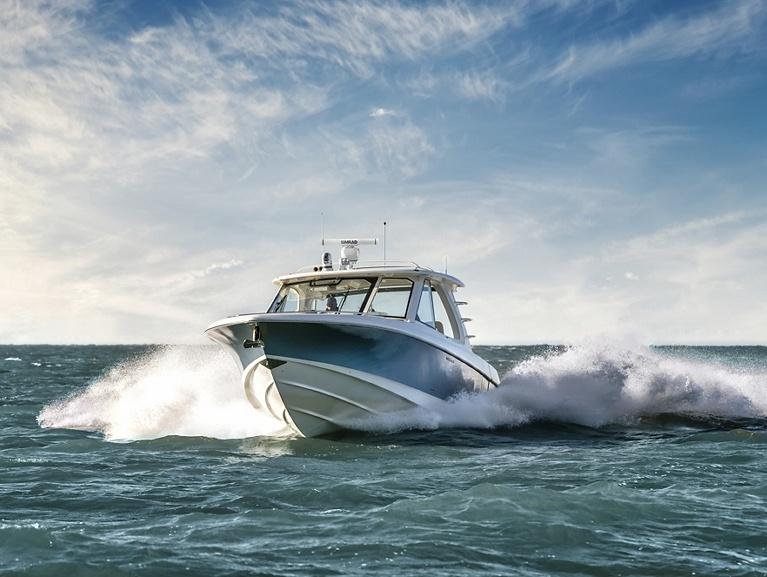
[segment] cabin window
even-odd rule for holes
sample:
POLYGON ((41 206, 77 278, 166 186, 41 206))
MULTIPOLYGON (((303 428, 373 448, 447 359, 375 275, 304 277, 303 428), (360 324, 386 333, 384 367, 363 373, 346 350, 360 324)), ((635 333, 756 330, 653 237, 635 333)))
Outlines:
POLYGON ((380 282, 377 290, 367 313, 382 316, 402 318, 406 317, 410 296, 413 286, 413 282, 408 279, 383 278, 380 282))
POLYGON ((373 285, 373 279, 361 278, 329 278, 289 284, 284 285, 280 290, 269 312, 300 312, 359 313, 373 285))
POLYGON ((422 289, 416 320, 417 320, 433 328, 436 328, 434 314, 434 310, 431 285, 429 281, 425 279, 422 289))
POLYGON ((442 334, 450 338, 455 338, 455 332, 449 311, 449 304, 440 292, 431 284, 429 280, 425 280, 423 286, 417 314, 417 320, 433 328, 442 334))
POLYGON ((455 338, 455 333, 449 312, 449 305, 445 298, 436 288, 432 287, 432 290, 434 306, 435 328, 449 338, 455 338))

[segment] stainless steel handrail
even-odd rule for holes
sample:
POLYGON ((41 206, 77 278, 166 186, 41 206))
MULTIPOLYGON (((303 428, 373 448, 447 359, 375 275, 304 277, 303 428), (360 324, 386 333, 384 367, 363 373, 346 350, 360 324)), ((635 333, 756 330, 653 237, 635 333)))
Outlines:
MULTIPOLYGON (((343 269, 344 271, 377 268, 407 268, 416 270, 435 271, 431 267, 423 266, 413 261, 384 261, 359 261, 353 269, 343 269)), ((329 273, 336 272, 341 272, 341 269, 324 270, 326 269, 315 270, 318 265, 309 265, 298 268, 293 274, 307 272, 325 272, 329 273)))

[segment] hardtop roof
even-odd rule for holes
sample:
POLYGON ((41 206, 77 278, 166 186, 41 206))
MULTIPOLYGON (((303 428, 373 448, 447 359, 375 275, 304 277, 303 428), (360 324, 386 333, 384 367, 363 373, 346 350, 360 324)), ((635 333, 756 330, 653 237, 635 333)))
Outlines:
POLYGON ((439 282, 457 287, 465 287, 464 283, 454 276, 416 265, 408 266, 366 266, 362 265, 351 269, 340 270, 336 269, 330 270, 316 270, 300 271, 272 279, 274 284, 280 285, 309 280, 328 278, 373 277, 390 277, 429 278, 439 282))

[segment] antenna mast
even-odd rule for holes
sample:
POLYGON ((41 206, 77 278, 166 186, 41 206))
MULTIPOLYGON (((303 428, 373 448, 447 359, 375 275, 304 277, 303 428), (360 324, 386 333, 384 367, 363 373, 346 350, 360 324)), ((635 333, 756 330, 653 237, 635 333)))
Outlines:
POLYGON ((386 231, 387 223, 385 220, 383 223, 383 262, 385 266, 386 264, 386 231))

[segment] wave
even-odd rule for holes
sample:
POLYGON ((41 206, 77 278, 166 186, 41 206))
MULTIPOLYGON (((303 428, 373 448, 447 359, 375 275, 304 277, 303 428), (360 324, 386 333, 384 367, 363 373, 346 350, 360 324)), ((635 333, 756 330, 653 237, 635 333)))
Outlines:
POLYGON ((85 388, 68 397, 45 406, 38 416, 39 425, 46 428, 62 428, 95 431, 103 434, 106 439, 115 441, 153 439, 171 435, 212 437, 222 439, 261 436, 283 436, 288 434, 283 424, 264 411, 255 411, 244 395, 237 368, 231 358, 222 350, 199 347, 169 347, 160 348, 146 355, 117 365, 85 388))
POLYGON ((533 357, 522 362, 504 375, 498 388, 482 394, 465 394, 445 403, 376 417, 356 424, 362 430, 391 432, 408 429, 512 427, 538 421, 569 423, 591 427, 634 423, 645 418, 669 415, 708 420, 727 420, 760 419, 767 417, 767 372, 741 371, 715 363, 680 358, 646 347, 630 347, 594 342, 533 357))
MULTIPOLYGON (((592 427, 637 422, 641 419, 674 415, 706 421, 767 418, 767 373, 674 356, 648 347, 628 347, 602 342, 571 347, 528 358, 505 374, 498 388, 482 394, 466 394, 433 406, 383 415, 355 423, 354 428, 374 432, 394 432, 411 429, 514 427, 538 421, 560 422, 592 427)), ((257 410, 246 400, 236 366, 223 350, 193 347, 164 347, 144 356, 115 366, 81 391, 44 407, 37 418, 42 427, 80 429, 100 432, 109 440, 152 439, 170 435, 239 438, 262 436, 290 436, 288 429, 264 410, 257 410)))

